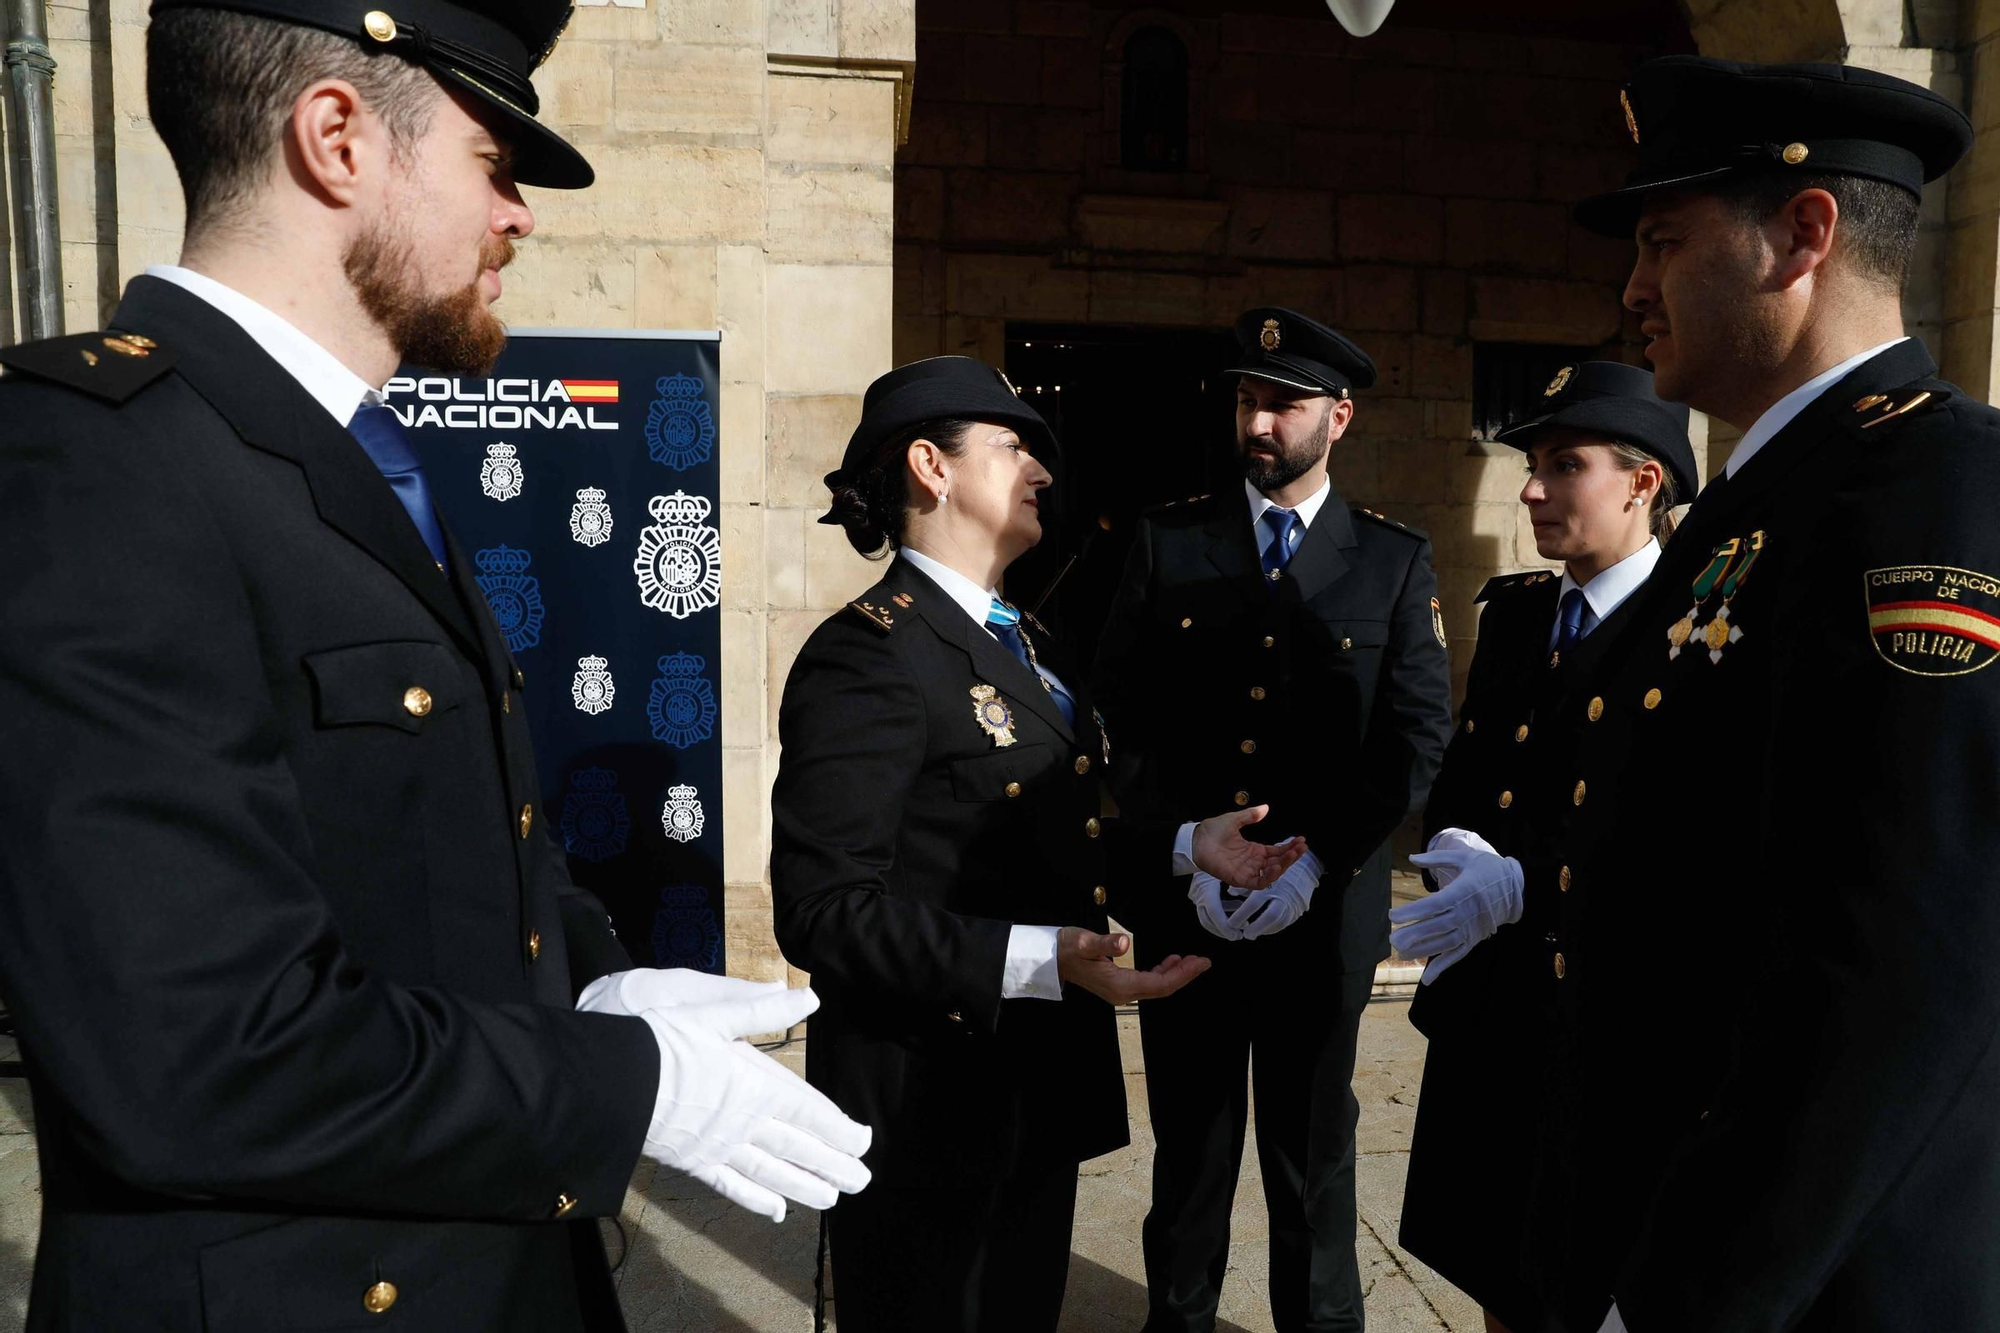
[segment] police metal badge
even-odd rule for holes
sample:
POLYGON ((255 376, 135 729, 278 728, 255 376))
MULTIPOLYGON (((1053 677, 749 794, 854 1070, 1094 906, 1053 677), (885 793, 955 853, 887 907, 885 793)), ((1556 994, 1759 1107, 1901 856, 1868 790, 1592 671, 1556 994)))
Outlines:
POLYGON ((1574 373, 1574 366, 1566 365, 1558 370, 1544 391, 1544 398, 1552 398, 1558 394, 1564 389, 1574 373))
POLYGON ((607 668, 607 659, 593 655, 578 659, 578 669, 573 678, 572 695, 574 706, 589 715, 596 716, 610 709, 615 701, 615 684, 607 668))
POLYGON ((705 822, 704 813, 695 786, 677 785, 670 789, 662 810, 662 824, 667 836, 676 842, 688 843, 701 835, 705 822))
POLYGON ((487 455, 481 466, 481 490, 488 498, 503 502, 522 495, 526 473, 514 446, 502 442, 488 446, 487 455))
POLYGON ((1890 665, 1907 673, 1931 676, 1961 676, 1984 668, 2000 655, 2000 579, 1968 569, 1930 565, 1906 565, 1868 570, 1864 579, 1870 635, 1877 654, 1890 665))
POLYGON ((659 525, 643 528, 633 566, 644 605, 680 620, 719 605, 721 582, 721 544, 718 529, 705 522, 713 508, 709 498, 678 491, 669 496, 655 496, 648 509, 659 525))
POLYGON ((1268 318, 1263 321, 1259 339, 1260 347, 1267 352, 1275 352, 1281 346, 1281 329, 1279 321, 1274 318, 1268 318))
POLYGON ((1620 89, 1619 98, 1627 129, 1635 145, 1641 142, 1640 131, 1628 90, 1620 89))
POLYGON ((593 548, 607 542, 613 529, 613 515, 606 501, 607 493, 600 488, 587 487, 576 491, 577 502, 572 507, 569 523, 573 538, 577 543, 593 548))
POLYGON ((992 738, 996 747, 1012 746, 1016 740, 1012 730, 1014 720, 1009 706, 992 686, 981 683, 970 687, 970 694, 974 702, 975 719, 982 730, 992 738))

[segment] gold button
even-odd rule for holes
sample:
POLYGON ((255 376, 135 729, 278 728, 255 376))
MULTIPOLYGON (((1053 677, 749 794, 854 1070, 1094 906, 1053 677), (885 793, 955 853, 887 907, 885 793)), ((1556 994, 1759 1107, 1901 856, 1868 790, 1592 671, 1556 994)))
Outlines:
POLYGON ((1252 699, 1261 701, 1267 696, 1264 687, 1256 686, 1250 689, 1249 694, 1252 699))
POLYGON ((1240 743, 1239 749, 1246 755, 1254 753, 1257 747, 1255 741, 1250 739, 1246 739, 1240 743))
POLYGON ((1499 797, 1498 802, 1499 807, 1503 809, 1510 808, 1514 798, 1511 790, 1503 790, 1499 797))
POLYGON ((1595 722, 1601 719, 1604 711, 1604 700, 1600 697, 1593 697, 1587 707, 1587 715, 1590 722, 1595 722))
POLYGON ((1476 722, 1472 719, 1468 718, 1464 724, 1464 730, 1466 734, 1473 734, 1476 729, 1476 722))
POLYGON ((1517 729, 1515 736, 1516 742, 1524 742, 1530 733, 1530 729, 1527 724, 1522 724, 1517 729))
POLYGON ((1092 895, 1093 902, 1098 905, 1103 906, 1107 901, 1108 897, 1107 890, 1101 885, 1094 888, 1092 895))
POLYGON ((1554 956, 1553 964, 1556 977, 1562 980, 1566 975, 1566 961, 1564 955, 1558 951, 1554 956))
POLYGON ((125 341, 144 350, 155 350, 158 346, 157 342, 143 335, 127 333, 122 335, 125 341))
POLYGON ((559 1194, 553 1214, 553 1218, 562 1218, 577 1206, 578 1199, 565 1194, 559 1194))
POLYGON ((1084 755, 1079 755, 1076 759, 1074 765, 1075 772, 1079 775, 1087 774, 1091 767, 1091 761, 1089 757, 1084 755))
POLYGON ((1181 622, 1181 626, 1183 629, 1190 628, 1193 622, 1191 618, 1184 618, 1181 622))
POLYGON ((1099 836, 1101 829, 1101 824, 1098 818, 1093 817, 1086 820, 1085 830, 1088 837, 1095 838, 1099 836))
POLYGON ((1341 650, 1349 650, 1352 646, 1352 640, 1348 637, 1343 637, 1340 644, 1341 650))
POLYGON ((1570 889, 1572 881, 1572 874, 1570 868, 1565 865, 1560 868, 1558 879, 1560 891, 1566 892, 1570 889))
POLYGON ((1017 781, 1011 781, 1005 785, 1005 794, 1010 798, 1018 797, 1022 791, 1022 785, 1017 781))
POLYGON ((366 14, 363 21, 365 30, 370 37, 381 43, 388 43, 396 38, 398 30, 394 19, 383 11, 373 10, 366 14))
POLYGON ((1262 646, 1268 649, 1275 647, 1275 637, 1267 635, 1262 638, 1262 646))
POLYGON ((541 950, 541 937, 539 931, 531 931, 528 943, 528 947, 531 961, 538 961, 541 950))
POLYGON ((947 1019, 954 1023, 963 1023, 962 1014, 958 1011, 949 1011, 946 1015, 947 1019))
POLYGON ((533 821, 532 803, 523 805, 519 821, 520 836, 525 840, 529 835, 533 821))
POLYGON ((1247 806, 1250 798, 1248 791, 1240 790, 1234 794, 1234 802, 1238 807, 1247 806))
POLYGON ((403 699, 403 706, 410 715, 421 718, 426 716, 432 711, 433 699, 429 692, 421 687, 414 686, 406 690, 403 699))
POLYGON ((379 1281, 365 1291, 363 1299, 364 1308, 371 1314, 384 1314, 396 1303, 399 1294, 395 1284, 385 1281, 379 1281))
POLYGON ((1643 700, 1644 706, 1649 711, 1657 708, 1663 697, 1659 689, 1655 688, 1648 691, 1643 700))
POLYGON ((524 674, 518 667, 513 670, 513 684, 516 689, 524 688, 525 684, 525 679, 524 674))
POLYGON ((1573 803, 1578 806, 1584 803, 1586 792, 1586 782, 1579 780, 1573 790, 1573 803))
POLYGON ((1782 151, 1783 160, 1790 165, 1798 165, 1807 159, 1810 150, 1802 143, 1794 142, 1787 145, 1782 151))

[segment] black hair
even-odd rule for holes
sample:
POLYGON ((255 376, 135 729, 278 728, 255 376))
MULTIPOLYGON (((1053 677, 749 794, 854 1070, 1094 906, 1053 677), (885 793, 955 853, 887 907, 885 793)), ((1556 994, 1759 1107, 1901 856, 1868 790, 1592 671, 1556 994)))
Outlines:
POLYGON ((245 200, 268 175, 299 93, 318 79, 336 78, 349 82, 384 123, 395 151, 405 155, 428 129, 443 88, 423 67, 388 52, 365 49, 358 41, 316 28, 227 10, 173 9, 152 20, 147 31, 147 90, 149 113, 177 168, 187 205, 187 226, 190 234, 245 200))
POLYGON ((1761 172, 1720 184, 1713 192, 1733 206, 1744 220, 1762 223, 1804 190, 1817 189, 1832 195, 1839 209, 1837 229, 1845 253, 1858 272, 1900 292, 1906 284, 1917 235, 1920 199, 1904 187, 1864 177, 1830 174, 1803 176, 1791 173, 1761 172))
POLYGON ((833 489, 830 519, 840 524, 854 550, 871 559, 883 558, 901 547, 909 510, 909 474, 905 459, 910 445, 921 439, 934 443, 949 457, 961 454, 975 421, 967 418, 939 418, 921 423, 886 439, 861 468, 849 471, 833 489))

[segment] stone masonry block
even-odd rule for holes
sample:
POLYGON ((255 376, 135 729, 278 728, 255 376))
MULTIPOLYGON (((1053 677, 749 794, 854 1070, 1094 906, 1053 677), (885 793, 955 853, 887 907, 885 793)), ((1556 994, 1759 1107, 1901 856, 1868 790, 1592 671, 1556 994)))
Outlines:
POLYGON ((1017 0, 1015 12, 1015 31, 1025 35, 1051 36, 1086 38, 1091 35, 1091 6, 1081 0, 1017 0))
POLYGON ((1439 504, 1445 502, 1447 453, 1453 447, 1436 441, 1418 439, 1392 439, 1384 441, 1376 497, 1389 505, 1401 506, 1439 504))
POLYGON ((945 180, 943 171, 933 168, 902 166, 895 170, 895 236, 898 241, 936 241, 942 239, 945 199, 945 180))
POLYGON ((1356 266, 1345 270, 1344 320, 1358 327, 1398 331, 1415 330, 1418 320, 1417 273, 1413 269, 1378 266, 1356 266))
POLYGON ((1446 207, 1447 261, 1456 268, 1559 274, 1566 269, 1570 211, 1561 205, 1509 200, 1453 201, 1446 207))
POLYGON ((1525 141, 1443 136, 1412 136, 1398 158, 1404 162, 1407 187, 1417 194, 1480 198, 1526 198, 1535 194, 1535 145, 1525 141))
POLYGON ((915 0, 841 0, 839 18, 840 53, 843 59, 907 61, 915 58, 915 0))
POLYGON ((765 399, 760 385, 724 382, 720 389, 720 499, 724 505, 761 505, 765 498, 765 399))
POLYGON ((912 109, 908 141, 897 151, 897 163, 949 167, 975 167, 985 163, 987 150, 987 106, 931 101, 919 99, 912 109))
POLYGON ((772 74, 768 82, 766 160, 792 164, 877 166, 889 160, 894 150, 896 87, 888 80, 772 74))
POLYGON ((1433 263, 1440 259, 1443 242, 1443 207, 1439 200, 1411 195, 1348 195, 1340 199, 1338 223, 1340 254, 1344 260, 1381 261, 1418 264, 1433 263))
POLYGON ((989 113, 988 161, 993 167, 1007 169, 1080 172, 1097 122, 1097 112, 1062 108, 994 106, 989 113))
POLYGON ((1072 174, 958 170, 947 177, 946 236, 950 241, 963 246, 995 245, 1055 247, 1067 238, 1070 228, 1071 203, 1079 183, 1072 174))
POLYGON ((774 263, 889 264, 893 256, 893 184, 889 171, 879 168, 837 167, 829 168, 773 168, 767 179, 767 257, 774 263))
POLYGON ((1411 393, 1418 398, 1463 400, 1470 397, 1472 390, 1473 350, 1469 339, 1420 336, 1412 339, 1411 393))
POLYGON ((497 310, 511 324, 523 327, 633 327, 636 291, 636 254, 628 247, 580 240, 543 241, 521 247, 515 265, 508 271, 505 294, 497 310))
POLYGON ((831 58, 839 55, 838 0, 767 0, 767 42, 771 54, 831 58))
POLYGON ((1466 323, 1466 283, 1464 275, 1444 269, 1426 269, 1421 276, 1421 330, 1428 334, 1448 336, 1463 335, 1466 323))
POLYGON ((1344 193, 1397 193, 1403 189, 1405 139, 1397 134, 1300 129, 1294 133, 1291 145, 1291 180, 1294 185, 1332 189, 1344 193))
POLYGON ((718 309, 717 249, 710 245, 642 247, 636 257, 635 323, 640 327, 660 329, 705 329, 717 327, 718 309))
POLYGON ((663 35, 670 43, 727 44, 763 49, 767 38, 767 0, 675 0, 670 4, 659 4, 663 25, 663 35))
POLYGON ((827 493, 823 476, 838 465, 849 438, 862 413, 859 395, 826 394, 822 395, 777 395, 768 399, 767 494, 768 504, 824 512, 827 493))
POLYGON ((1325 262, 1334 254, 1333 198, 1327 192, 1227 186, 1221 193, 1231 207, 1229 254, 1247 260, 1292 259, 1325 262))
POLYGON ((1608 341, 1618 334, 1622 319, 1617 291, 1603 284, 1560 280, 1502 277, 1475 277, 1471 279, 1471 335, 1478 339, 1592 345, 1608 341))
MULTIPOLYGON (((1102 50, 1092 41, 1046 37, 1042 43, 1038 103, 1048 107, 1064 107, 1091 110, 1099 109, 1104 101, 1105 76, 1102 50)), ((968 43, 977 40, 968 36, 968 43)))
POLYGON ((710 46, 663 43, 618 48, 614 57, 617 94, 614 115, 617 128, 624 134, 658 132, 716 135, 761 133, 765 118, 766 55, 752 47, 710 46))
POLYGON ((809 521, 804 526, 806 546, 806 601, 809 606, 820 607, 836 606, 857 597, 882 577, 883 566, 856 553, 840 527, 809 521))
POLYGON ((1092 273, 1080 268, 1054 268, 1046 257, 968 254, 946 257, 946 307, 959 314, 1064 322, 1088 319, 1092 288, 1092 273))
POLYGON ((764 227, 764 172, 761 152, 754 148, 709 147, 674 144, 592 146, 590 153, 600 184, 588 191, 530 191, 530 198, 546 235, 570 238, 598 237, 658 244, 704 242, 762 242, 764 227))
POLYGON ((768 321, 766 387, 773 392, 816 393, 860 393, 871 380, 890 368, 893 273, 889 264, 870 266, 769 265, 766 269, 767 308, 776 316, 768 321))
POLYGON ((1089 319, 1094 322, 1169 325, 1189 325, 1197 322, 1203 306, 1203 280, 1197 275, 1136 272, 1121 270, 1099 270, 1090 275, 1089 319))
POLYGON ((767 508, 764 532, 764 558, 767 606, 773 611, 803 609, 805 605, 805 525, 826 511, 823 505, 815 512, 793 507, 767 508))
POLYGON ((1033 105, 1039 102, 1042 39, 1027 37, 993 36, 969 41, 965 66, 966 101, 976 103, 1033 105))
POLYGON ((717 251, 718 325, 723 335, 720 371, 723 384, 752 383, 761 386, 765 366, 764 257, 760 246, 722 246, 717 251))
POLYGON ((724 820, 723 870, 726 879, 740 880, 762 876, 768 868, 767 799, 764 776, 764 749, 727 747, 723 750, 724 820))

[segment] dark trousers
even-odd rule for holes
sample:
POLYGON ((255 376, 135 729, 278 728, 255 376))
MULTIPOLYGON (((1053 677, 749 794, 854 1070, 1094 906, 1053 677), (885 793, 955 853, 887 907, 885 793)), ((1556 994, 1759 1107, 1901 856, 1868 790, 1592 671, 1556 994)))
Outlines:
POLYGON ((1014 1168, 1004 1177, 921 1189, 873 1184, 858 1194, 843 1197, 828 1215, 834 1318, 841 1333, 1054 1333, 1068 1275, 1078 1171, 1075 1161, 1052 1165, 1014 1168))
POLYGON ((1140 1007, 1150 1113, 1156 1140, 1152 1206, 1142 1226, 1149 1307, 1144 1333, 1208 1333, 1213 1329, 1227 1257, 1230 1214, 1243 1146, 1250 1093, 1254 1088, 1256 1134, 1270 1230, 1269 1292, 1277 1333, 1356 1333, 1363 1328, 1362 1295, 1355 1253, 1354 1139, 1359 1107, 1351 1088, 1359 1023, 1373 984, 1371 972, 1322 973, 1317 983, 1302 983, 1298 971, 1255 966, 1246 949, 1179 994, 1140 1007))

